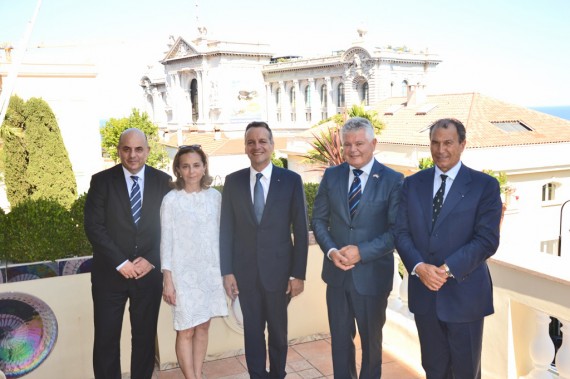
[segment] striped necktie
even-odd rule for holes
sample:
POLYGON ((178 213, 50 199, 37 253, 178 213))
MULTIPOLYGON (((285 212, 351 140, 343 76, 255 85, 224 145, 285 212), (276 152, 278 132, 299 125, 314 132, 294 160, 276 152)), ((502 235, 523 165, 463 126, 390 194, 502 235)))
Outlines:
POLYGON ((349 206, 351 218, 353 218, 356 212, 357 207, 360 201, 362 192, 361 181, 359 177, 363 172, 362 170, 358 169, 353 169, 354 179, 352 183, 350 188, 348 198, 349 196, 349 206))
POLYGON ((134 222, 137 226, 141 216, 142 202, 141 191, 138 182, 139 176, 131 176, 132 181, 133 179, 133 184, 131 188, 130 197, 131 212, 133 217, 134 222))

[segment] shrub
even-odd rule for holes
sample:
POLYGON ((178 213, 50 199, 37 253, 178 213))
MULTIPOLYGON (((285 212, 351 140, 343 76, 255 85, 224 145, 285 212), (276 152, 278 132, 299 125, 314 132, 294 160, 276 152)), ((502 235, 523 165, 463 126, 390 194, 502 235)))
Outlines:
POLYGON ((306 202, 307 208, 307 212, 309 224, 309 229, 313 229, 311 228, 311 224, 313 209, 314 201, 319 187, 319 183, 305 183, 304 185, 306 202))
POLYGON ((73 225, 73 255, 80 256, 92 255, 92 247, 85 233, 84 226, 84 208, 87 194, 85 192, 73 203, 70 210, 70 214, 73 225))
POLYGON ((69 211, 55 200, 45 199, 27 199, 18 204, 4 217, 4 243, 7 260, 14 263, 20 263, 60 259, 73 256, 73 245, 74 225, 69 211))
POLYGON ((6 260, 5 255, 5 240, 4 236, 5 232, 5 224, 4 226, 6 216, 4 211, 0 206, 0 262, 4 261, 6 260))

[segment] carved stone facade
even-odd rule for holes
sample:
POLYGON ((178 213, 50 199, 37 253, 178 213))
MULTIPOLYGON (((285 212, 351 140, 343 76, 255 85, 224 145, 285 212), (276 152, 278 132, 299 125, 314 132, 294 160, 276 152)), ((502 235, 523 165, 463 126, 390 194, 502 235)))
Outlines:
POLYGON ((268 45, 228 42, 208 40, 202 35, 190 43, 181 38, 171 42, 169 51, 161 62, 162 66, 156 71, 150 70, 141 80, 147 111, 163 130, 242 131, 247 123, 253 120, 267 120, 276 131, 303 130, 335 114, 344 112, 354 104, 372 105, 388 97, 405 95, 409 86, 426 83, 428 73, 439 64, 440 60, 433 54, 409 52, 405 49, 383 48, 371 48, 362 41, 346 49, 329 55, 311 58, 291 57, 272 58, 268 45))

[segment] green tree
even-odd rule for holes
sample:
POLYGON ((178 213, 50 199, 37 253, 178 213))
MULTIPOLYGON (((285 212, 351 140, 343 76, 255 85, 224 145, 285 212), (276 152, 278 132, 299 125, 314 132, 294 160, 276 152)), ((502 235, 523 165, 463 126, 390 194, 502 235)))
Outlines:
POLYGON ((141 113, 135 108, 133 108, 129 117, 119 119, 111 118, 104 126, 101 130, 102 142, 102 146, 105 151, 115 163, 119 163, 117 148, 120 136, 123 131, 130 128, 137 128, 144 132, 147 136, 150 148, 150 152, 147 160, 147 164, 160 169, 167 168, 169 161, 168 155, 163 145, 158 142, 158 126, 153 124, 146 112, 141 113))
POLYGON ((418 164, 418 168, 422 170, 424 169, 433 167, 434 165, 433 159, 430 157, 425 157, 427 158, 423 158, 419 159, 418 164))
POLYGON ((56 200, 60 204, 69 209, 77 197, 77 185, 70 160, 54 114, 49 106, 44 100, 37 98, 30 98, 26 104, 26 113, 27 111, 25 138, 28 154, 27 178, 33 190, 31 198, 36 199, 44 198, 56 200))
POLYGON ((39 98, 32 98, 25 102, 17 96, 12 96, 5 121, 12 132, 4 134, 5 183, 7 188, 8 199, 13 207, 27 198, 37 199, 41 198, 52 199, 69 208, 77 196, 77 187, 70 160, 61 135, 55 116, 47 103, 39 98))

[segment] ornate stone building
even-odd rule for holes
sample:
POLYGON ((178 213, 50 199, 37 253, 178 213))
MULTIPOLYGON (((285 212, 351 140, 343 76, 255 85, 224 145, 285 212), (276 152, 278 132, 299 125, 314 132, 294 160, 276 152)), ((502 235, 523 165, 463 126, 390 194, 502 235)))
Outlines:
POLYGON ((354 104, 369 106, 389 97, 406 95, 410 86, 426 83, 429 73, 441 62, 436 55, 425 52, 413 52, 406 48, 375 47, 364 39, 365 32, 359 29, 359 39, 346 49, 333 52, 329 55, 307 58, 294 56, 273 57, 268 45, 230 42, 206 39, 205 29, 201 28, 199 37, 190 42, 182 38, 171 38, 168 51, 158 66, 151 69, 142 78, 140 83, 144 92, 146 110, 157 124, 165 131, 241 131, 250 120, 267 120, 277 132, 303 130, 337 113, 342 113, 354 104))

